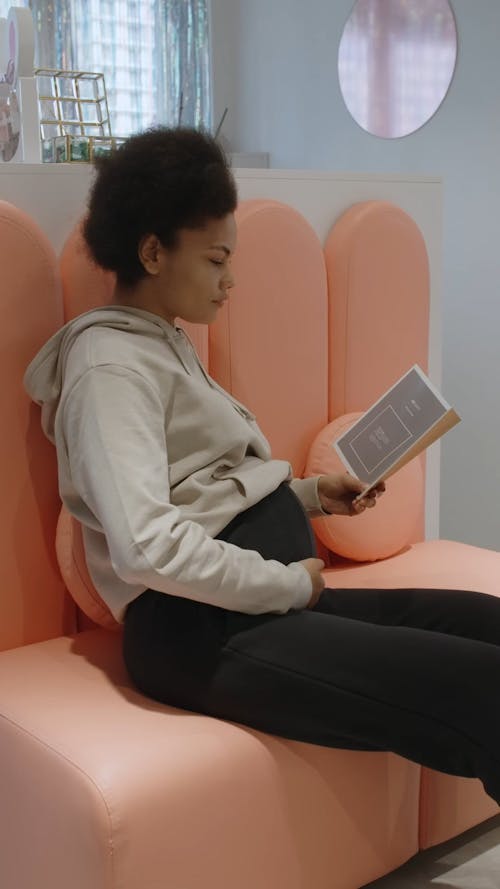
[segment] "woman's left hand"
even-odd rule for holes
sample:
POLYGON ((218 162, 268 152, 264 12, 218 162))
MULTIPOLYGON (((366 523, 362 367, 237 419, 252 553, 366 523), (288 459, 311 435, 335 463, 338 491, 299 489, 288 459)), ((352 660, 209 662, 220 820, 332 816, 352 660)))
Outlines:
POLYGON ((365 484, 347 473, 333 473, 319 477, 318 485, 318 494, 323 510, 332 514, 351 516, 361 514, 365 509, 374 507, 378 496, 385 491, 385 483, 381 482, 356 503, 352 501, 364 490, 365 484))

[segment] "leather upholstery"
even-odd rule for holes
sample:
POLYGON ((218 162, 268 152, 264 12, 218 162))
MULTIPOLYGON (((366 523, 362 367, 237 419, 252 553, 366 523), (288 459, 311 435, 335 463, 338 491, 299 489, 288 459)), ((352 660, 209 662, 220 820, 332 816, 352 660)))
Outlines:
MULTIPOLYGON (((54 541, 59 506, 53 449, 40 433, 38 408, 30 404, 21 387, 22 372, 34 353, 62 321, 62 304, 54 257, 43 235, 25 215, 5 204, 0 205, 0 252, 6 285, 2 289, 1 392, 4 424, 0 447, 3 497, 0 501, 1 542, 0 751, 0 884, 3 889, 195 889, 256 889, 355 889, 399 866, 422 846, 447 838, 498 811, 476 781, 439 776, 391 754, 334 750, 269 736, 240 725, 157 704, 132 689, 121 659, 121 633, 96 628, 75 633, 75 610, 58 573, 54 541), (456 814, 453 793, 463 806, 456 814)), ((310 442, 324 425, 342 413, 361 409, 413 362, 426 368, 428 267, 420 233, 398 208, 356 205, 341 232, 349 261, 338 255, 338 244, 324 254, 313 232, 296 211, 272 201, 243 204, 238 210, 239 246, 234 261, 237 283, 230 300, 210 329, 191 331, 212 375, 256 412, 277 456, 289 459, 298 475, 303 471, 310 442), (383 362, 378 365, 376 348, 366 357, 377 318, 383 318, 383 362), (353 252, 346 230, 357 232, 355 254, 359 270, 343 289, 353 252), (398 302, 409 266, 416 283, 403 309, 398 302), (385 242, 403 230, 406 247, 393 258, 385 242), (404 347, 391 349, 391 340, 403 336, 404 347), (367 216, 376 242, 364 235, 367 216)), ((325 572, 328 585, 464 585, 500 594, 500 554, 461 544, 422 540, 421 525, 414 541, 400 555, 368 565, 338 560, 325 572)), ((62 272, 66 318, 86 307, 86 298, 109 300, 109 279, 81 266, 82 256, 74 254, 75 240, 63 252, 62 272)))

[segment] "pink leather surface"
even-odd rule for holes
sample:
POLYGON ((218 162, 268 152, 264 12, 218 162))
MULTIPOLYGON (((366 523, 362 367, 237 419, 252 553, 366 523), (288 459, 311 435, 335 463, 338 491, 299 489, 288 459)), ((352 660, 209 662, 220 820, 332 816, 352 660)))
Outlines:
POLYGON ((416 851, 419 768, 394 755, 331 750, 267 735, 240 725, 157 704, 138 694, 130 685, 122 664, 119 635, 96 630, 0 654, 0 682, 4 720, 2 731, 0 833, 3 852, 0 873, 15 874, 16 882, 1 882, 6 889, 163 889, 166 885, 182 889, 257 889, 354 889, 397 866, 416 851), (43 860, 42 881, 34 882, 34 861, 43 860), (18 761, 22 773, 6 765, 18 761))
POLYGON ((453 541, 439 540, 414 543, 401 552, 380 562, 357 564, 339 558, 334 567, 324 572, 328 586, 341 587, 381 588, 414 587, 453 589, 468 589, 500 595, 500 553, 453 541))
MULTIPOLYGON (((2 790, 0 812, 0 882, 3 889, 112 889, 121 885, 114 881, 113 866, 115 850, 110 841, 110 811, 99 787, 78 765, 67 758, 50 737, 44 741, 22 724, 3 716, 0 720, 2 761, 0 767, 2 790)), ((66 709, 69 696, 52 703, 66 709)), ((2 682, 11 678, 8 672, 2 676, 2 682)), ((43 665, 38 657, 33 669, 43 665)), ((32 682, 32 677, 23 672, 24 678, 32 682)), ((53 727, 57 733, 57 721, 53 727)))
POLYGON ((329 350, 331 383, 329 397, 330 420, 342 414, 366 409, 413 364, 418 363, 426 372, 428 355, 429 267, 425 242, 417 225, 403 210, 386 201, 367 201, 352 206, 335 222, 325 243, 325 252, 331 308, 329 320, 329 350))
POLYGON ((115 619, 109 608, 97 591, 89 574, 87 566, 81 525, 68 511, 63 504, 58 519, 55 544, 59 568, 66 586, 76 603, 85 615, 90 619, 92 627, 98 625, 113 631, 117 631, 122 627, 115 619))
MULTIPOLYGON (((330 368, 329 419, 355 411, 365 411, 415 362, 426 372, 428 357, 430 279, 427 252, 423 237, 414 220, 398 207, 386 201, 367 201, 353 205, 334 224, 326 240, 325 251, 330 306, 329 321, 329 364, 330 368)), ((413 541, 424 539, 424 508, 416 525, 413 541)), ((425 480, 425 455, 420 458, 425 480)))
POLYGON ((62 284, 64 312, 64 321, 66 322, 83 313, 111 302, 115 283, 115 276, 113 272, 101 270, 91 259, 82 236, 79 223, 69 235, 63 246, 59 258, 59 267, 62 284))
POLYGON ((499 814, 500 809, 493 799, 486 795, 481 780, 459 778, 430 770, 426 768, 422 770, 420 821, 419 830, 419 848, 424 849, 445 842, 490 817, 499 814))
MULTIPOLYGON (((0 884, 8 889, 165 889, 166 879, 176 889, 220 889, 225 886, 252 889, 354 889, 394 868, 416 852, 420 768, 393 755, 340 751, 284 740, 230 723, 154 704, 131 688, 120 654, 120 634, 97 630, 0 653, 0 788, 0 884)), ((239 209, 240 247, 233 263, 238 283, 211 330, 212 374, 254 411, 277 456, 290 460, 301 475, 309 444, 328 418, 325 270, 317 239, 297 213, 274 203, 248 202, 239 209)), ((12 417, 13 441, 0 444, 4 466, 12 466, 14 479, 0 508, 0 520, 8 530, 1 565, 15 566, 0 590, 0 602, 9 619, 0 631, 15 640, 60 634, 66 605, 53 550, 57 506, 54 452, 40 434, 38 409, 24 412, 21 390, 11 390, 28 342, 32 354, 61 322, 60 305, 54 297, 52 272, 22 270, 21 300, 17 294, 19 278, 11 279, 17 302, 6 300, 7 347, 2 355, 8 416, 12 417)), ((411 338, 409 362, 427 366, 417 347, 426 330, 419 307, 385 304, 387 266, 380 259, 402 229, 415 245, 415 225, 384 210, 372 267, 366 265, 363 210, 358 207, 363 259, 354 291, 382 300, 380 307, 354 304, 342 319, 351 344, 341 360, 345 403, 338 412, 362 409, 371 401, 371 386, 384 388, 397 363, 390 332, 411 338), (378 351, 385 352, 379 375, 378 351)), ((329 586, 463 586, 500 594, 500 554, 456 543, 432 541, 414 544, 394 558, 373 564, 347 565, 340 560, 325 575, 329 586)), ((492 803, 476 783, 425 771, 419 829, 423 845, 458 832, 490 815, 492 803), (456 815, 454 791, 466 807, 456 815)), ((108 285, 90 278, 68 251, 63 264, 68 318, 90 306, 76 298, 100 292, 104 304, 109 298, 108 285)), ((2 228, 0 243, 19 268, 34 244, 5 240, 2 228)), ((395 282, 405 269, 405 246, 396 254, 395 282)), ((425 261, 415 273, 425 286, 425 261)), ((378 208, 368 207, 368 222, 378 208)))
POLYGON ((27 215, 5 202, 0 202, 0 260, 2 279, 1 295, 0 400, 2 407, 2 433, 0 437, 0 464, 2 471, 0 506, 0 563, 1 567, 0 604, 0 650, 72 631, 75 625, 75 609, 66 594, 56 563, 53 543, 59 505, 54 447, 45 439, 40 427, 39 409, 32 404, 22 385, 25 369, 43 343, 62 323, 62 310, 56 275, 56 259, 48 240, 27 215))
POLYGON ((237 211, 238 241, 233 262, 235 284, 226 303, 209 329, 211 375, 256 415, 258 423, 271 445, 273 457, 290 461, 296 476, 302 476, 310 443, 327 419, 327 322, 328 314, 324 260, 322 247, 314 231, 300 214, 290 207, 275 201, 249 200, 241 203, 237 211))

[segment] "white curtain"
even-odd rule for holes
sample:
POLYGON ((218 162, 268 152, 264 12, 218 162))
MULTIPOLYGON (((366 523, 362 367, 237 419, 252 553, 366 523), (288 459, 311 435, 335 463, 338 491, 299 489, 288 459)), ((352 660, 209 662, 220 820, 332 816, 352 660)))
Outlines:
POLYGON ((209 73, 208 23, 207 0, 50 0, 17 0, 13 3, 0 0, 0 15, 6 15, 11 5, 30 6, 33 13, 37 38, 35 66, 103 72, 105 78, 113 135, 125 136, 157 123, 212 127, 209 73))
POLYGON ((209 76, 208 21, 207 0, 163 0, 157 3, 158 23, 158 33, 162 36, 157 48, 157 68, 159 76, 159 106, 168 110, 167 120, 169 124, 182 123, 197 126, 201 124, 211 126, 209 76))

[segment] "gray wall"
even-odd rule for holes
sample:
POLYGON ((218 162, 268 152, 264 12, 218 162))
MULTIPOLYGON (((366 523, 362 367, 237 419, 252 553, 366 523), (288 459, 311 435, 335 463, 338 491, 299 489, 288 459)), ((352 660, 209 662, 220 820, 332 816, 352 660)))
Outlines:
POLYGON ((447 98, 435 116, 418 132, 402 139, 384 140, 368 135, 352 120, 343 102, 337 80, 337 47, 352 4, 349 0, 212 0, 212 25, 214 93, 214 119, 218 120, 225 105, 230 107, 223 130, 233 151, 269 151, 272 167, 379 173, 429 174, 442 177, 444 188, 442 343, 442 390, 463 417, 462 423, 442 443, 440 536, 500 550, 500 302, 499 297, 500 257, 500 1, 491 0, 452 0, 459 37, 459 53, 455 76, 447 98))

